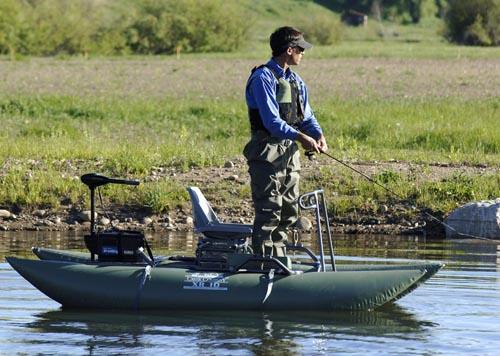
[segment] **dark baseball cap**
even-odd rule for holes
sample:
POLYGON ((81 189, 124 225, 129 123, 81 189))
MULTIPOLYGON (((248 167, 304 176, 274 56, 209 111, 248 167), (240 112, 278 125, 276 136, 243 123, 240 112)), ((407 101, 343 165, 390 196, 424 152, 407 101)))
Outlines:
POLYGON ((312 48, 312 44, 311 44, 304 39, 303 35, 300 35, 299 37, 291 42, 290 41, 289 47, 299 47, 305 50, 306 49, 308 49, 312 48))
POLYGON ((279 28, 272 33, 270 37, 270 46, 273 52, 273 56, 277 56, 284 52, 287 48, 292 47, 299 47, 305 50, 311 48, 313 44, 311 44, 304 39, 302 32, 292 27, 287 26, 279 28))

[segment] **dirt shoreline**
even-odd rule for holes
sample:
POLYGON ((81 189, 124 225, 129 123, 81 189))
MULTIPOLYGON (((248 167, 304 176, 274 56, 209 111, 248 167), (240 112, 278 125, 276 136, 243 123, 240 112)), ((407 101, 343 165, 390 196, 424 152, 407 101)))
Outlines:
MULTIPOLYGON (((374 213, 359 212, 343 216, 330 216, 332 232, 338 234, 390 234, 394 235, 409 234, 444 237, 444 227, 423 213, 417 214, 411 219, 402 218, 393 212, 408 210, 410 205, 401 204, 388 208, 383 205, 381 211, 374 213)), ((56 210, 23 208, 18 206, 0 206, 1 210, 8 211, 0 219, 0 231, 61 231, 88 230, 90 226, 90 218, 89 207, 67 204, 56 210)), ((138 229, 148 232, 189 231, 193 230, 193 223, 190 204, 185 204, 165 214, 152 214, 149 210, 138 207, 108 206, 106 215, 98 209, 97 222, 100 228, 138 229)), ((153 182, 168 178, 173 179, 185 186, 198 186, 202 189, 215 186, 225 181, 229 186, 249 184, 246 164, 242 156, 228 161, 221 167, 210 167, 193 169, 187 172, 179 172, 169 168, 152 167, 151 174, 144 178, 144 182, 153 182)), ((222 221, 252 224, 253 210, 250 199, 236 202, 230 206, 219 199, 209 188, 205 195, 222 221)), ((426 166, 424 179, 435 180, 459 172, 470 174, 481 174, 500 171, 498 167, 454 165, 436 163, 426 166)), ((350 162, 349 164, 369 175, 388 169, 405 174, 419 165, 413 163, 395 162, 350 162)), ((306 180, 316 174, 319 166, 326 163, 320 160, 314 161, 302 160, 302 179, 306 180)), ((313 221, 313 216, 307 212, 303 216, 313 221)))

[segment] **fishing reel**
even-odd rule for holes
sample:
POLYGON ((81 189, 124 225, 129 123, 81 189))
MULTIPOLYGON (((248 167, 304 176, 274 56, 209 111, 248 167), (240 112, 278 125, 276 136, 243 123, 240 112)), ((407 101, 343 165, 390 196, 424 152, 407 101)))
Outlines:
POLYGON ((311 151, 305 151, 305 156, 311 161, 315 161, 316 159, 316 157, 315 152, 311 151))

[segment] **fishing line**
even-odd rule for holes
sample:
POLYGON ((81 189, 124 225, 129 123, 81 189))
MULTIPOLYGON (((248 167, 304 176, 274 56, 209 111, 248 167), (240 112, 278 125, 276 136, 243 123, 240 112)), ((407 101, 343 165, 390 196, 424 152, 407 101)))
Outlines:
MULTIPOLYGON (((398 198, 402 200, 409 200, 400 194, 399 194, 380 183, 375 180, 359 170, 349 165, 348 164, 324 151, 321 151, 321 153, 362 176, 372 183, 382 188, 391 194, 398 198)), ((454 228, 448 224, 438 218, 427 212, 422 210, 422 208, 418 207, 416 201, 414 203, 414 207, 431 219, 437 222, 446 228, 451 230, 460 236, 473 238, 482 240, 493 241, 494 239, 473 235, 459 232, 454 228)), ((307 157, 309 156, 306 152, 307 157)))

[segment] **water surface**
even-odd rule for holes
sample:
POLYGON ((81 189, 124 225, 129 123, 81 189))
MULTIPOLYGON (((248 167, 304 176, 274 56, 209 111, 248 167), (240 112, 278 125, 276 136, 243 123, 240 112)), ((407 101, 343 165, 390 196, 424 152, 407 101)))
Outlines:
MULTIPOLYGON (((78 234, 58 233, 20 233, 0 232, 0 354, 46 354, 75 355, 122 354, 139 355, 155 352, 184 355, 196 355, 305 354, 310 355, 335 354, 454 355, 461 354, 496 355, 500 346, 500 245, 474 240, 450 241, 434 241, 412 236, 338 236, 336 242, 339 263, 380 263, 387 260, 400 263, 418 260, 432 260, 446 263, 446 267, 415 291, 393 304, 371 312, 180 312, 172 311, 157 313, 70 311, 60 309, 60 305, 36 290, 5 263, 4 255, 30 255, 29 249, 32 245, 68 249, 83 249, 82 237, 78 234)), ((149 236, 154 248, 162 254, 177 253, 192 253, 197 242, 191 233, 165 236, 149 236)))

